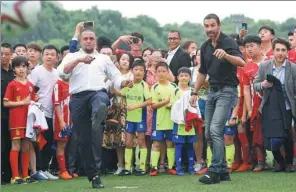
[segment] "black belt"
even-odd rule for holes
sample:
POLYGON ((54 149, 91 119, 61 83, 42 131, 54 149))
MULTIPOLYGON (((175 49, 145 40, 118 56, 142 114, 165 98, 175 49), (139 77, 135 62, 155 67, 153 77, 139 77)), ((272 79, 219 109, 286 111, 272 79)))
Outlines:
POLYGON ((210 87, 210 91, 217 92, 220 90, 224 89, 225 88, 237 88, 237 86, 233 86, 225 85, 223 86, 216 86, 210 87))
POLYGON ((79 97, 87 95, 94 92, 103 92, 107 93, 107 91, 104 87, 103 89, 96 91, 83 91, 72 95, 72 97, 79 97))

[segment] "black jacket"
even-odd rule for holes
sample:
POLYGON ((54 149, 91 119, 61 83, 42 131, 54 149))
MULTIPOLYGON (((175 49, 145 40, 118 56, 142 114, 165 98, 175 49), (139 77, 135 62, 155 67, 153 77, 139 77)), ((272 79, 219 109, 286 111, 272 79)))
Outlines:
POLYGON ((287 137, 287 130, 289 130, 286 123, 287 119, 285 115, 286 109, 285 101, 281 83, 280 80, 275 77, 271 75, 267 75, 267 79, 269 82, 273 82, 273 86, 267 90, 269 92, 267 100, 263 107, 262 112, 262 126, 263 136, 269 138, 276 138, 274 137, 280 138, 287 137))
POLYGON ((189 54, 187 53, 180 47, 176 52, 173 57, 169 65, 169 67, 175 77, 177 77, 178 68, 179 70, 182 67, 186 67, 190 68, 191 66, 191 59, 189 54))

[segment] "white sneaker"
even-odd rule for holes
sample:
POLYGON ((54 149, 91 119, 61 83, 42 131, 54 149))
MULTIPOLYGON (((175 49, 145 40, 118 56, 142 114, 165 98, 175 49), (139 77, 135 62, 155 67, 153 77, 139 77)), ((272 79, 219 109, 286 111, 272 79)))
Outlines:
POLYGON ((198 163, 194 165, 194 170, 195 172, 199 172, 202 168, 203 167, 202 164, 198 163))
POLYGON ((49 179, 45 174, 44 172, 40 170, 41 171, 38 171, 39 174, 47 180, 49 179))
POLYGON ((113 174, 115 175, 119 175, 124 169, 125 168, 119 167, 118 167, 117 171, 113 174))
POLYGON ((46 177, 48 177, 49 180, 57 180, 60 178, 58 177, 53 175, 48 171, 44 171, 46 172, 43 172, 46 177))

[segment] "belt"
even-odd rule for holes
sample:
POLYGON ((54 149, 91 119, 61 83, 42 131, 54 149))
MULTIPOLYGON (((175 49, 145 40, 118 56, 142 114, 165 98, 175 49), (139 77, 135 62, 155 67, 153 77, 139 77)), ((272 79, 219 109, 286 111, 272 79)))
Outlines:
POLYGON ((237 86, 233 86, 225 85, 223 86, 218 86, 210 87, 210 91, 217 92, 225 88, 237 88, 237 86))
POLYGON ((103 89, 96 91, 84 91, 77 93, 73 94, 72 97, 79 97, 87 95, 91 93, 98 92, 103 92, 107 93, 107 91, 104 87, 103 89))

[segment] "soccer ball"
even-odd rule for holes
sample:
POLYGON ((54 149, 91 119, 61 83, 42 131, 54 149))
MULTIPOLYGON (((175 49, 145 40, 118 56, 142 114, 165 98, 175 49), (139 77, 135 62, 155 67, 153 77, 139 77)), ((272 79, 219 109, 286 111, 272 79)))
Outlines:
POLYGON ((13 37, 20 35, 29 29, 35 26, 38 22, 38 13, 40 12, 41 8, 41 2, 39 1, 29 1, 19 0, 17 1, 1 1, 1 34, 5 37, 10 37, 15 36, 13 37))

